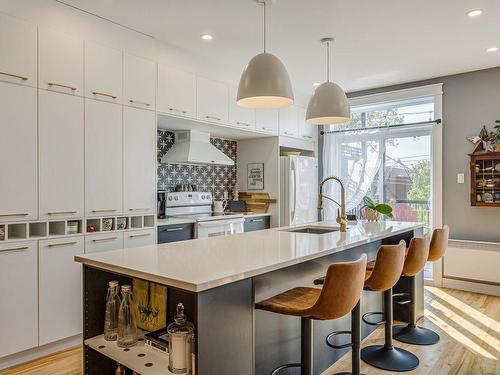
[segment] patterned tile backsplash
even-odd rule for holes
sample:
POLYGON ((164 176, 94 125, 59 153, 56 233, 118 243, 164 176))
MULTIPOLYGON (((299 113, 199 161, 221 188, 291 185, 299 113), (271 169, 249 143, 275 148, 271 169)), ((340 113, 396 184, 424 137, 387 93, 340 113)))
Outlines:
MULTIPOLYGON (((199 191, 212 192, 214 199, 219 200, 223 199, 223 194, 226 190, 232 200, 232 188, 236 184, 237 172, 236 164, 233 166, 191 165, 177 164, 166 164, 160 162, 160 158, 171 148, 174 143, 174 132, 158 130, 157 145, 158 143, 158 162, 157 185, 159 190, 174 190, 176 185, 183 184, 187 184, 196 185, 199 191)), ((225 154, 236 162, 237 160, 237 142, 229 140, 215 138, 211 138, 211 143, 225 154)))

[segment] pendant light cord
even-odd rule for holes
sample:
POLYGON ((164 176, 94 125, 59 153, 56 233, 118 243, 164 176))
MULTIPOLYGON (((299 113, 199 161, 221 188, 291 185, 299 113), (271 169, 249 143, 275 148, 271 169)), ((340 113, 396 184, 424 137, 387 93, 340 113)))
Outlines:
POLYGON ((326 43, 327 49, 327 82, 330 82, 330 42, 328 42, 326 43))
POLYGON ((264 53, 266 53, 266 1, 263 1, 263 41, 264 53))

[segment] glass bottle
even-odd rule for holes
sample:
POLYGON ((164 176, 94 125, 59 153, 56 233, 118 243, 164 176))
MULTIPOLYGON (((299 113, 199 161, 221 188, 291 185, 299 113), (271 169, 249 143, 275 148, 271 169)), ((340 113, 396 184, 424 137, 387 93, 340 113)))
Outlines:
POLYGON ((116 341, 118 332, 118 320, 119 310, 121 302, 119 295, 119 285, 118 281, 114 280, 109 282, 109 284, 106 301, 105 319, 104 326, 104 339, 108 341, 116 341))
POLYGON ((168 367, 169 371, 175 374, 192 374, 192 345, 194 338, 194 325, 186 320, 183 303, 179 303, 177 306, 177 314, 174 318, 174 322, 167 327, 169 352, 169 363, 168 367))
POLYGON ((137 333, 136 319, 133 306, 131 286, 129 285, 122 285, 121 288, 122 296, 122 300, 119 311, 117 346, 125 348, 133 346, 138 342, 137 333))

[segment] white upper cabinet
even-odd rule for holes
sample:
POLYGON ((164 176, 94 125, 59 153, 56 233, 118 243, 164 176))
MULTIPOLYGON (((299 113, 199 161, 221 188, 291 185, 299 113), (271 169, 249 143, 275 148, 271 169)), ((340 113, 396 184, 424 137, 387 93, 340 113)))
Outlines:
POLYGON ((122 162, 123 158, 122 147, 122 106, 89 99, 85 99, 85 216, 104 216, 122 213, 122 162))
POLYGON ((30 241, 0 245, 0 318, 0 330, 2 337, 0 341, 0 358, 8 355, 38 346, 38 281, 37 241, 30 241))
POLYGON ((68 217, 82 217, 84 213, 84 107, 83 98, 43 90, 39 90, 39 210, 40 219, 48 219, 68 217))
POLYGON ((306 109, 301 107, 298 107, 298 115, 299 133, 299 137, 302 139, 306 140, 315 141, 317 138, 318 125, 311 125, 306 123, 305 121, 306 113, 306 109))
POLYGON ((286 136, 297 137, 299 133, 298 126, 298 107, 293 105, 292 106, 280 109, 279 112, 279 129, 280 135, 286 136))
POLYGON ((246 129, 251 130, 255 129, 255 110, 241 107, 236 103, 237 93, 237 87, 231 87, 229 91, 229 123, 233 126, 246 129))
POLYGON ((60 92, 79 96, 83 96, 83 40, 74 38, 70 36, 45 28, 39 28, 38 37, 38 81, 39 88, 52 90, 60 92))
POLYGON ((194 118, 196 117, 196 75, 180 70, 175 69, 159 64, 158 67, 158 101, 157 108, 158 112, 194 118))
POLYGON ((219 123, 228 123, 228 87, 224 83, 197 76, 197 118, 201 120, 219 123))
POLYGON ((0 117, 0 222, 7 221, 33 220, 37 218, 38 211, 37 188, 37 90, 34 88, 0 82, 0 100, 1 106, 0 117))
POLYGON ((139 109, 124 107, 123 120, 124 174, 124 212, 127 214, 132 214, 155 213, 156 171, 156 130, 155 113, 139 109))
POLYGON ((88 98, 120 103, 122 100, 122 66, 123 60, 121 51, 86 41, 85 44, 85 96, 88 98))
POLYGON ((269 133, 271 134, 278 135, 279 129, 279 109, 255 109, 256 123, 256 130, 269 133))
POLYGON ((154 110, 156 106, 155 94, 156 88, 156 63, 146 59, 125 53, 123 55, 123 70, 124 78, 123 82, 124 104, 140 108, 154 110))
POLYGON ((36 25, 31 24, 13 17, 8 16, 0 13, 0 80, 6 82, 22 84, 35 87, 37 86, 37 36, 36 25))

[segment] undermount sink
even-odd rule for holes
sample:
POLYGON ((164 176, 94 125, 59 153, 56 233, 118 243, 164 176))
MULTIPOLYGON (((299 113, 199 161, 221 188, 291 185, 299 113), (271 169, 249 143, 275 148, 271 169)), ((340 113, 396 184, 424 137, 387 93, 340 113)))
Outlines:
POLYGON ((306 227, 302 227, 298 228, 286 229, 282 231, 298 233, 317 234, 324 234, 332 232, 335 232, 340 230, 340 228, 334 227, 325 228, 323 227, 308 226, 306 227))

